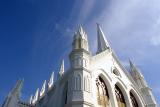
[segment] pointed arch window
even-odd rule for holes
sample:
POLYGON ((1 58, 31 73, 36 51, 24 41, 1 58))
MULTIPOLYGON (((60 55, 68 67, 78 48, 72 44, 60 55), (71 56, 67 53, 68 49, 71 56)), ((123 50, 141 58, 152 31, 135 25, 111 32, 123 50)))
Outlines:
POLYGON ((82 89, 81 84, 81 75, 79 73, 78 75, 74 77, 74 90, 81 90, 82 89))
POLYGON ((108 92, 107 87, 104 81, 101 77, 99 77, 96 79, 97 93, 97 97, 98 105, 100 105, 102 107, 108 107, 109 105, 109 96, 108 92))
POLYGON ((124 97, 121 90, 120 89, 116 84, 115 86, 115 92, 118 105, 118 107, 126 107, 126 105, 124 97))
POLYGON ((133 107, 139 107, 136 99, 132 93, 130 91, 130 96, 131 102, 133 107))

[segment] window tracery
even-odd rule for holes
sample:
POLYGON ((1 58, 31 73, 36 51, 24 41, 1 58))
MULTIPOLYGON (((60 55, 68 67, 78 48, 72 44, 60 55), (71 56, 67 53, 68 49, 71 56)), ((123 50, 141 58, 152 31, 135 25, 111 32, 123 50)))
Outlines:
POLYGON ((132 93, 130 91, 130 96, 131 102, 133 107, 139 107, 136 99, 132 93))
POLYGON ((109 96, 108 92, 107 87, 105 84, 105 83, 101 77, 99 77, 96 79, 97 93, 97 97, 98 105, 100 105, 102 107, 108 107, 109 105, 109 96))
POLYGON ((126 105, 124 97, 121 90, 120 89, 116 84, 115 86, 115 92, 118 105, 118 107, 126 107, 126 105))

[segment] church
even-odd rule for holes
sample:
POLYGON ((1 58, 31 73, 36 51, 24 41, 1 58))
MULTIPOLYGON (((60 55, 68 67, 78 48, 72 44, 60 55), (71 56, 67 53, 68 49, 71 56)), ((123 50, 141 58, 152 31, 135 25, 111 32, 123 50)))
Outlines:
POLYGON ((23 84, 23 80, 18 80, 16 84, 10 92, 3 103, 2 107, 157 107, 155 99, 152 93, 151 89, 148 85, 144 77, 140 71, 132 61, 129 61, 130 65, 130 69, 128 72, 126 69, 121 63, 117 57, 113 50, 109 44, 99 24, 97 24, 97 51, 95 55, 92 55, 89 49, 89 45, 87 35, 81 25, 78 30, 74 35, 72 46, 72 50, 69 55, 70 65, 69 69, 67 70, 64 69, 64 60, 62 60, 58 74, 58 79, 54 82, 54 71, 51 75, 50 79, 47 82, 45 79, 44 83, 40 89, 38 88, 34 96, 31 96, 28 102, 22 101, 20 97, 21 91, 23 84))

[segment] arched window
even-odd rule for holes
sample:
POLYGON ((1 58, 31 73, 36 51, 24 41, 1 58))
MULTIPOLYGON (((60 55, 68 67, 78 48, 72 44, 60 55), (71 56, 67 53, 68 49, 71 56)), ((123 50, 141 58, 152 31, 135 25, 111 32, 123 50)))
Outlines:
POLYGON ((139 107, 135 97, 134 96, 130 91, 130 96, 131 102, 133 107, 139 107))
POLYGON ((108 107, 109 105, 109 96, 108 92, 107 87, 104 81, 101 77, 99 77, 96 79, 97 93, 97 98, 98 104, 102 107, 108 107))
POLYGON ((81 78, 80 74, 78 74, 77 79, 77 90, 81 90, 81 78))
POLYGON ((118 105, 118 107, 126 107, 126 105, 124 97, 120 89, 116 84, 115 87, 115 92, 118 105))
POLYGON ((81 86, 81 77, 79 73, 78 75, 74 77, 74 86, 75 84, 74 89, 77 90, 81 90, 82 89, 81 86))

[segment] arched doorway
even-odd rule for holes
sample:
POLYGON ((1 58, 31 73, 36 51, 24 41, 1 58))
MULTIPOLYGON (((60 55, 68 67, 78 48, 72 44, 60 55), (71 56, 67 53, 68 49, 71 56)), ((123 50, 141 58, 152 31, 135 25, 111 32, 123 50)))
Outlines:
POLYGON ((138 104, 137 100, 136 99, 132 93, 131 91, 130 93, 130 100, 131 98, 132 107, 139 107, 138 104))
POLYGON ((110 103, 109 105, 109 96, 107 87, 103 79, 99 76, 96 80, 97 92, 97 102, 100 107, 109 107, 110 103))
POLYGON ((116 84, 115 87, 115 93, 118 105, 118 107, 126 107, 126 103, 122 92, 118 86, 116 84))

